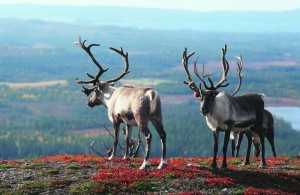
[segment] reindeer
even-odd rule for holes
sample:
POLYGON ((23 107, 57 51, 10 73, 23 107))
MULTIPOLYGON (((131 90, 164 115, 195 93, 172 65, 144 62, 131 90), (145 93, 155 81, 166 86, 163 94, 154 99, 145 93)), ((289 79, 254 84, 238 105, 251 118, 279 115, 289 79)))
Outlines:
POLYGON ((88 73, 87 74, 91 79, 87 81, 79 80, 77 77, 76 82, 79 84, 92 84, 92 88, 87 88, 83 86, 83 93, 88 96, 93 93, 91 97, 89 97, 86 103, 88 107, 92 108, 96 106, 102 105, 108 110, 108 116, 114 127, 114 140, 112 152, 109 159, 113 158, 116 152, 116 148, 118 143, 119 128, 121 123, 126 123, 125 150, 124 160, 128 157, 128 143, 131 131, 133 126, 137 126, 140 131, 144 134, 146 141, 145 154, 143 163, 139 169, 143 169, 150 164, 148 159, 149 157, 152 135, 148 127, 148 122, 151 121, 158 133, 160 137, 162 145, 162 154, 161 161, 158 167, 160 169, 167 164, 166 157, 166 134, 163 125, 161 103, 158 93, 153 88, 138 88, 125 86, 123 87, 114 87, 112 83, 118 81, 130 72, 129 69, 128 52, 124 53, 123 49, 119 50, 111 47, 109 48, 123 57, 125 65, 125 69, 118 77, 105 81, 101 81, 99 80, 102 74, 108 70, 108 68, 104 69, 94 57, 91 51, 92 46, 101 46, 98 44, 90 44, 89 46, 85 46, 86 40, 82 42, 80 36, 77 44, 87 53, 93 62, 99 69, 98 73, 94 76, 88 73))
MULTIPOLYGON (((243 137, 244 133, 247 136, 248 140, 248 144, 247 151, 249 150, 250 153, 252 142, 254 144, 256 152, 255 156, 258 157, 260 152, 260 141, 258 137, 253 134, 252 134, 250 129, 247 130, 239 132, 231 132, 230 138, 232 139, 232 156, 238 157, 238 155, 240 147, 243 137), (238 136, 238 141, 236 145, 235 143, 236 139, 238 136), (236 152, 235 154, 235 150, 236 148, 236 152)), ((271 146, 274 158, 276 155, 274 143, 274 119, 272 115, 268 110, 264 110, 263 125, 262 133, 266 136, 271 146)), ((242 74, 241 72, 243 65, 242 63, 238 63, 238 68, 239 82, 237 87, 231 96, 235 96, 238 91, 240 88, 242 81, 242 74)), ((241 60, 241 55, 240 58, 241 60)))
MULTIPOLYGON (((232 156, 238 157, 240 147, 243 137, 244 133, 248 139, 248 144, 247 151, 249 150, 250 152, 252 143, 252 141, 255 147, 255 156, 258 157, 260 152, 260 141, 258 137, 253 134, 252 134, 250 129, 247 130, 239 132, 231 132, 230 138, 232 139, 232 156), (235 141, 238 136, 238 141, 235 145, 235 141), (236 148, 236 152, 235 154, 235 150, 236 148)), ((264 110, 263 125, 262 133, 263 133, 269 142, 271 146, 274 158, 276 155, 274 143, 274 119, 272 115, 268 110, 264 110)), ((231 96, 235 96, 238 91, 240 88, 242 81, 242 74, 241 72, 243 65, 242 63, 238 63, 238 68, 239 82, 237 87, 231 96)))
MULTIPOLYGON (((239 96, 233 96, 225 92, 218 92, 217 90, 222 87, 223 88, 227 87, 229 83, 224 84, 227 79, 227 74, 229 70, 229 64, 225 57, 227 50, 227 44, 222 49, 222 59, 223 73, 219 82, 215 86, 210 78, 211 75, 204 75, 204 63, 203 68, 202 76, 199 75, 196 64, 197 64, 197 59, 194 64, 194 73, 201 81, 198 87, 192 79, 188 67, 188 60, 195 52, 187 55, 187 48, 185 48, 182 58, 182 64, 185 70, 188 81, 184 81, 184 84, 188 85, 190 89, 194 91, 199 98, 200 102, 200 113, 205 116, 208 127, 212 130, 214 139, 214 154, 212 163, 210 167, 212 169, 216 169, 217 165, 216 158, 218 150, 218 146, 219 132, 221 131, 225 132, 223 150, 223 160, 221 169, 226 170, 227 168, 227 163, 226 158, 227 148, 231 132, 243 131, 253 126, 252 132, 260 138, 262 149, 262 158, 260 167, 265 167, 266 165, 265 157, 264 136, 262 131, 264 104, 263 98, 266 97, 262 94, 247 94, 239 96), (205 81, 205 77, 207 77, 210 84, 210 88, 205 81), (201 90, 201 84, 204 84, 205 90, 201 90)), ((245 160, 245 164, 249 163, 250 150, 248 150, 245 160)), ((242 67, 242 58, 238 56, 238 67, 242 67)), ((239 68, 239 74, 241 74, 241 68, 239 68)))
MULTIPOLYGON (((255 156, 258 157, 260 152, 260 141, 254 138, 251 133, 251 131, 250 129, 243 132, 241 132, 235 133, 232 141, 232 156, 238 157, 239 155, 239 150, 243 137, 244 133, 248 139, 248 146, 250 141, 250 148, 251 146, 251 141, 253 141, 255 148, 255 156), (235 144, 236 136, 238 136, 238 141, 236 145, 235 144), (235 150, 236 148, 236 153, 234 152, 235 150)), ((275 156, 276 158, 276 154, 274 142, 274 119, 272 115, 269 111, 265 109, 264 111, 263 130, 268 141, 270 143, 274 158, 275 156)))

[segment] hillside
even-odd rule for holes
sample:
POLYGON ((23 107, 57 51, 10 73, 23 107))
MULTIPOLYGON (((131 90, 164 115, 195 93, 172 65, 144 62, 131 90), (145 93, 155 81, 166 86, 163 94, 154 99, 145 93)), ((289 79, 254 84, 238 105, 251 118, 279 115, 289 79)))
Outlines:
MULTIPOLYGON (((220 58, 220 51, 224 44, 228 45, 227 58, 230 64, 228 79, 230 85, 222 90, 232 93, 238 82, 235 56, 242 55, 244 61, 242 89, 238 93, 263 93, 267 96, 266 105, 287 106, 300 106, 300 28, 299 24, 300 10, 279 12, 194 12, 173 10, 111 7, 52 6, 24 5, 0 5, 0 194, 134 194, 218 194, 222 193, 239 194, 300 194, 300 131, 296 131, 289 123, 275 116, 275 146, 278 158, 271 158, 270 145, 265 141, 268 168, 257 169, 260 158, 251 158, 251 166, 241 166, 242 158, 228 158, 229 171, 209 170, 213 148, 213 139, 211 131, 199 111, 199 101, 193 97, 193 92, 182 83, 187 79, 181 64, 182 53, 185 47, 196 53, 190 61, 191 66, 198 56, 198 67, 205 63, 205 74, 210 74, 213 81, 218 80, 222 74, 220 58), (114 86, 127 85, 154 87, 160 94, 162 101, 164 126, 167 134, 167 154, 169 165, 162 170, 156 170, 161 152, 160 140, 151 124, 149 128, 153 134, 150 157, 151 165, 148 170, 138 170, 143 159, 137 158, 122 161, 123 150, 118 148, 116 160, 109 161, 105 158, 94 155, 91 145, 105 157, 112 146, 111 127, 105 108, 101 107, 90 109, 86 107, 86 96, 80 92, 81 86, 74 82, 75 78, 86 79, 86 72, 94 74, 96 69, 85 52, 74 43, 80 35, 88 44, 99 43, 101 47, 93 47, 92 51, 99 62, 109 69, 100 80, 106 80, 119 74, 124 66, 121 57, 110 51, 109 47, 122 48, 129 53, 130 73, 114 86)), ((221 132, 218 155, 222 155, 223 136, 221 132)), ((134 127, 132 139, 137 140, 138 131, 134 127)), ((244 140, 240 154, 245 155, 246 144, 244 140)), ((121 130, 120 144, 124 146, 124 137, 121 130)), ((143 155, 143 145, 139 154, 143 155)), ((228 157, 231 152, 228 146, 228 157)), ((218 157, 219 166, 222 160, 218 157)))
MULTIPOLYGON (((3 18, 0 21, 0 37, 6 37, 0 40, 0 157, 6 159, 31 158, 41 156, 67 154, 89 154, 93 153, 88 147, 93 140, 99 149, 103 149, 102 142, 111 144, 111 137, 103 129, 103 125, 112 130, 105 108, 98 107, 90 110, 85 106, 86 98, 80 91, 82 87, 74 82, 75 78, 87 79, 86 72, 94 74, 96 68, 82 49, 73 44, 80 34, 89 43, 101 43, 100 47, 93 48, 93 52, 101 64, 110 68, 103 76, 104 80, 114 77, 119 73, 124 65, 120 57, 109 51, 110 46, 117 48, 121 47, 129 52, 130 72, 117 86, 123 85, 146 86, 155 88, 163 98, 163 109, 165 128, 168 135, 168 153, 169 157, 183 156, 187 157, 208 156, 212 154, 212 135, 199 111, 199 103, 188 88, 182 82, 187 79, 182 69, 181 60, 183 50, 185 46, 190 51, 197 51, 190 63, 198 57, 199 66, 205 62, 207 73, 213 73, 212 80, 220 79, 221 72, 220 51, 224 44, 228 43, 228 59, 231 65, 228 75, 229 86, 224 90, 230 93, 234 90, 238 82, 235 64, 235 56, 241 54, 244 60, 243 83, 239 94, 245 93, 262 92, 266 94, 268 104, 282 104, 282 99, 293 99, 297 103, 290 106, 299 106, 300 90, 299 64, 300 60, 299 53, 299 33, 245 33, 203 32, 184 30, 150 30, 109 26, 77 24, 38 20, 11 19, 3 18)), ((275 144, 279 156, 298 156, 300 147, 300 132, 296 132, 289 124, 276 117, 275 130, 275 144)), ((153 129, 153 140, 151 155, 156 158, 160 153, 159 142, 153 129)))
POLYGON ((300 18, 300 10, 295 10, 280 12, 244 11, 227 11, 205 12, 174 10, 146 8, 120 7, 94 6, 47 6, 43 5, 18 4, 14 5, 1 5, 0 10, 0 18, 24 19, 29 20, 34 20, 53 21, 74 24, 92 25, 97 26, 101 25, 125 27, 130 27, 136 29, 161 30, 191 30, 203 32, 241 32, 246 33, 277 32, 300 32, 300 28, 298 24, 298 18, 300 18))
MULTIPOLYGON (((259 159, 252 158, 250 166, 240 166, 242 158, 228 158, 229 168, 227 171, 211 170, 209 168, 212 158, 208 157, 204 158, 173 158, 168 161, 169 165, 161 170, 156 169, 160 159, 150 159, 151 165, 147 170, 139 170, 138 168, 142 162, 141 158, 128 160, 118 159, 110 161, 106 159, 92 155, 63 155, 61 156, 54 156, 44 157, 28 160, 4 161, 0 161, 0 194, 7 194, 105 194, 109 193, 116 194, 139 194, 143 193, 152 194, 160 193, 179 194, 218 194, 222 193, 239 194, 300 194, 300 159, 284 157, 267 159, 268 168, 264 169, 257 169, 259 159)), ((220 164, 222 159, 218 157, 218 164, 220 164)))

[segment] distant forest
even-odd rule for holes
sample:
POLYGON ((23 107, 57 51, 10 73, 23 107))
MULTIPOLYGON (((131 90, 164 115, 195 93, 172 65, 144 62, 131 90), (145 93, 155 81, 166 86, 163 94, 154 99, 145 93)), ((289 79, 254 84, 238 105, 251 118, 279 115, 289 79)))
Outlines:
MULTIPOLYGON (((95 147, 105 153, 102 142, 106 142, 111 146, 112 140, 103 126, 112 130, 105 108, 88 109, 85 105, 86 98, 84 94, 80 92, 81 86, 75 83, 75 78, 87 79, 85 72, 96 73, 96 68, 82 49, 72 43, 81 35, 82 39, 87 39, 87 44, 94 43, 101 43, 100 47, 93 48, 94 55, 104 67, 110 67, 103 79, 111 78, 120 73, 123 67, 123 62, 121 57, 109 51, 110 46, 117 48, 121 47, 129 53, 130 68, 131 73, 127 75, 122 83, 116 83, 117 86, 129 83, 135 85, 148 85, 154 88, 162 95, 171 95, 178 98, 184 97, 179 95, 194 95, 182 82, 187 79, 181 67, 181 59, 183 50, 186 46, 190 52, 196 51, 194 60, 198 57, 199 68, 202 63, 206 63, 206 73, 213 73, 212 79, 218 80, 222 72, 220 59, 221 55, 221 49, 226 42, 228 46, 227 58, 230 63, 230 72, 228 76, 229 88, 223 89, 230 93, 234 90, 238 82, 236 70, 235 56, 242 54, 244 60, 243 83, 239 94, 262 92, 276 102, 276 98, 284 97, 289 98, 300 98, 300 79, 299 75, 300 51, 300 33, 228 33, 214 32, 142 30, 107 26, 88 26, 30 20, 18 20, 0 19, 0 36, 6 38, 0 39, 0 92, 0 158, 6 159, 25 158, 62 154, 75 154, 94 153, 89 147, 91 142, 95 140, 95 147), (68 84, 60 85, 29 87, 10 87, 4 82, 18 83, 50 81, 63 80, 68 84), (10 28, 3 28, 9 24, 10 28)), ((168 157, 185 156, 212 156, 213 140, 211 133, 199 111, 199 102, 195 98, 177 103, 172 102, 163 105, 164 122, 167 135, 168 157)), ((275 118, 275 144, 278 155, 299 156, 300 146, 299 141, 300 133, 292 129, 291 125, 281 119, 275 118)), ((151 157, 160 157, 160 142, 154 130, 151 126, 153 136, 151 157)), ((267 142, 267 156, 272 156, 267 142)), ((270 99, 266 99, 268 103, 272 103, 270 99)), ((124 136, 119 136, 122 141, 124 136)))

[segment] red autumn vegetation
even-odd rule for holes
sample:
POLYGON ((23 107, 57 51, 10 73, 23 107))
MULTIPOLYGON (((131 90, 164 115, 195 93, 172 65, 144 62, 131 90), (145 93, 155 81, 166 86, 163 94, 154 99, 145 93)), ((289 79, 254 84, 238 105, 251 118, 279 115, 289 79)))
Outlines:
MULTIPOLYGON (((27 164, 42 164, 38 166, 50 167, 56 164, 60 164, 58 168, 46 179, 42 189, 36 192, 54 192, 79 193, 102 194, 111 193, 115 194, 122 193, 142 193, 146 192, 152 194, 158 193, 181 194, 212 194, 224 192, 228 193, 245 194, 300 194, 300 158, 280 157, 267 159, 267 169, 257 169, 260 158, 251 158, 251 165, 247 166, 240 166, 244 158, 228 158, 229 171, 213 170, 208 169, 212 159, 211 157, 191 158, 174 158, 168 159, 169 165, 160 170, 156 169, 160 159, 150 159, 151 166, 144 170, 139 170, 139 166, 142 162, 143 158, 136 158, 125 160, 121 158, 117 158, 111 161, 104 158, 93 155, 63 155, 61 156, 52 156, 39 158, 31 160, 25 160, 27 164), (70 179, 66 179, 66 174, 81 174, 88 171, 84 181, 80 181, 79 176, 77 181, 70 179)), ((14 168, 19 169, 25 161, 23 160, 11 161, 3 160, 0 163, 0 170, 14 168)), ((222 157, 219 157, 217 162, 220 166, 222 157)), ((18 189, 22 192, 26 192, 25 187, 18 189)), ((3 192, 3 190, 0 182, 0 192, 3 192)), ((38 169, 36 166, 29 169, 38 169)), ((27 181, 32 184, 34 181, 27 181)))

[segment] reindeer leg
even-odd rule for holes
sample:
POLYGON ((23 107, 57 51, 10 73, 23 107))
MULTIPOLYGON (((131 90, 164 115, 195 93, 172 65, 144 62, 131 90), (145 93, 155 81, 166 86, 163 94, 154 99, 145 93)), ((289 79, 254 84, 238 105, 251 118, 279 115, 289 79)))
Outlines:
POLYGON ((264 145, 265 132, 263 128, 263 117, 261 113, 263 113, 263 110, 260 110, 260 112, 258 112, 256 122, 254 126, 254 130, 256 130, 258 132, 261 144, 261 166, 260 164, 259 168, 264 168, 266 167, 265 154, 265 143, 264 145))
POLYGON ((235 155, 235 151, 236 147, 235 141, 237 139, 235 139, 237 134, 233 132, 232 131, 230 135, 231 143, 232 157, 236 156, 235 155))
POLYGON ((149 159, 148 161, 149 157, 150 149, 151 145, 152 135, 150 131, 149 130, 148 126, 144 126, 146 127, 142 128, 142 132, 144 133, 146 141, 146 145, 145 152, 144 161, 140 168, 138 169, 145 169, 147 165, 148 167, 150 164, 149 159))
POLYGON ((243 163, 241 164, 244 165, 250 165, 250 155, 252 143, 252 140, 251 135, 250 137, 248 133, 245 133, 248 139, 248 145, 247 150, 246 157, 243 163))
POLYGON ((259 168, 265 168, 266 167, 265 154, 265 149, 264 140, 264 136, 260 136, 261 144, 261 148, 262 154, 260 155, 262 155, 261 159, 262 157, 261 162, 261 166, 260 164, 259 168))
POLYGON ((158 133, 160 137, 162 145, 162 152, 161 161, 157 169, 161 169, 162 168, 166 165, 167 165, 167 161, 165 155, 166 157, 166 134, 163 127, 162 123, 155 119, 152 119, 151 121, 158 133))
POLYGON ((113 123, 114 129, 114 140, 112 153, 110 157, 109 158, 110 161, 115 155, 116 153, 116 150, 118 142, 119 130, 120 124, 119 122, 115 122, 113 123))
POLYGON ((221 168, 221 170, 227 170, 227 163, 226 159, 227 153, 227 149, 230 136, 230 131, 229 129, 225 131, 224 141, 223 150, 223 162, 221 168))
POLYGON ((126 124, 125 135, 125 150, 123 159, 127 159, 128 157, 128 152, 130 141, 131 134, 132 128, 132 126, 127 124, 126 124))
MULTIPOLYGON (((249 146, 249 141, 252 141, 254 145, 255 149, 255 156, 258 157, 260 152, 260 142, 259 137, 255 130, 256 129, 252 129, 255 127, 253 127, 248 130, 246 130, 244 134, 247 136, 248 140, 248 144, 249 146)), ((251 143, 250 146, 252 145, 251 143)))
POLYGON ((275 157, 276 157, 275 147, 274 142, 274 137, 270 139, 268 139, 268 140, 271 146, 274 158, 275 157))
POLYGON ((261 146, 260 141, 253 140, 254 145, 255 149, 255 156, 258 157, 259 157, 261 148, 260 149, 261 146))
POLYGON ((218 150, 218 145, 219 131, 217 130, 214 131, 213 129, 214 144, 214 152, 213 161, 210 167, 210 169, 217 169, 217 165, 216 158, 218 150))
POLYGON ((269 125, 266 133, 266 137, 270 144, 272 149, 273 155, 275 158, 276 156, 274 141, 274 131, 273 122, 270 126, 269 125))
POLYGON ((243 140, 243 137, 244 133, 242 132, 239 133, 238 142, 236 146, 236 152, 235 157, 238 157, 239 156, 239 152, 242 140, 243 140))

